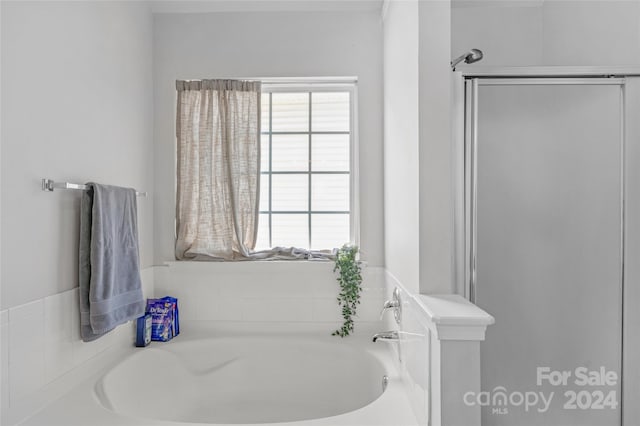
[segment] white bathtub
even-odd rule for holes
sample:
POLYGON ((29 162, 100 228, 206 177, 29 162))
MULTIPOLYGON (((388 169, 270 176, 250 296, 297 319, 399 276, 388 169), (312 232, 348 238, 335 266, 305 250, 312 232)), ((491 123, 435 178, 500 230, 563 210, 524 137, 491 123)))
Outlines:
POLYGON ((362 330, 356 335, 343 339, 329 335, 326 329, 315 324, 302 326, 256 331, 257 325, 225 326, 213 323, 196 322, 183 324, 184 332, 170 343, 153 342, 148 348, 129 348, 124 358, 96 375, 28 421, 23 425, 137 425, 180 425, 209 424, 218 425, 259 424, 367 426, 413 426, 417 424, 386 342, 370 342, 371 330, 362 330), (388 384, 383 392, 383 376, 388 377, 388 384))

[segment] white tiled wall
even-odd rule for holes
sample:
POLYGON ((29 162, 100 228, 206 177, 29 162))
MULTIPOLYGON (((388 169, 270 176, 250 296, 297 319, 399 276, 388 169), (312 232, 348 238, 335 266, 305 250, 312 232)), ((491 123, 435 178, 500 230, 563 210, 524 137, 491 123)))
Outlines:
POLYGON ((9 309, 9 348, 10 402, 11 403, 41 388, 45 382, 44 374, 45 368, 44 347, 44 300, 39 300, 9 309))
MULTIPOLYGON (((81 341, 79 330, 79 311, 78 288, 1 311, 0 314, 1 324, 1 350, 0 357, 2 364, 1 376, 2 414, 1 424, 7 424, 10 409, 20 405, 45 387, 74 368, 79 366, 101 352, 117 344, 127 345, 133 343, 133 328, 131 324, 125 324, 94 342, 86 343, 81 341)), ((153 297, 153 268, 146 268, 141 274, 145 297, 153 297)))
POLYGON ((77 291, 73 290, 48 297, 44 299, 44 360, 45 382, 49 382, 68 371, 74 366, 74 357, 72 341, 72 324, 77 324, 77 321, 72 321, 70 313, 77 300, 77 291))
MULTIPOLYGON (((171 262, 165 267, 157 267, 155 273, 156 280, 155 287, 157 296, 170 295, 179 298, 181 319, 188 320, 250 321, 271 322, 341 322, 342 318, 336 299, 339 289, 333 269, 333 262, 296 261, 286 262, 228 262, 224 263, 198 262, 171 262)), ((379 321, 379 313, 384 300, 384 269, 377 267, 364 267, 362 297, 356 321, 379 321)))
POLYGON ((432 364, 430 360, 431 356, 432 335, 430 329, 425 323, 424 316, 415 305, 415 301, 412 297, 405 306, 402 322, 402 330, 407 333, 401 336, 401 345, 403 368, 403 372, 405 376, 405 382, 411 404, 420 424, 427 424, 429 416, 430 368, 432 364))
POLYGON ((387 298, 391 300, 391 294, 397 286, 400 290, 400 298, 402 302, 402 310, 401 325, 396 325, 391 312, 385 314, 389 329, 397 329, 401 331, 399 349, 400 369, 407 394, 415 415, 420 425, 427 425, 429 418, 429 396, 432 338, 432 334, 423 311, 417 304, 415 300, 393 276, 387 272, 386 276, 387 298))

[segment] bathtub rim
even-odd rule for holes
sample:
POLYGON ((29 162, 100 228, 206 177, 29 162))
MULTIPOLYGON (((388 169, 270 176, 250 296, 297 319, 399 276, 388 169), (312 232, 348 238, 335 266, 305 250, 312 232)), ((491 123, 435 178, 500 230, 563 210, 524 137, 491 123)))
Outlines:
MULTIPOLYGON (((132 342, 131 346, 114 348, 105 351, 82 367, 84 379, 63 395, 18 423, 23 426, 85 426, 89 425, 112 426, 139 426, 141 420, 148 426, 188 426, 211 425, 204 423, 190 423, 136 418, 111 411, 101 405, 93 391, 97 381, 118 364, 126 357, 145 349, 134 347, 132 342), (68 412, 82 406, 82 410, 70 418, 68 412)), ((387 343, 370 345, 373 354, 382 361, 385 369, 389 374, 389 383, 385 391, 375 400, 363 407, 343 414, 316 419, 291 422, 248 424, 215 424, 215 426, 275 426, 279 425, 300 426, 419 426, 407 397, 397 363, 392 357, 393 352, 387 343)), ((186 340, 199 339, 200 333, 212 333, 240 335, 249 335, 257 333, 269 334, 273 333, 288 336, 303 334, 322 336, 330 335, 336 324, 332 323, 294 323, 278 322, 262 323, 184 320, 182 333, 178 338, 186 340)), ((354 335, 344 338, 347 344, 369 343, 372 334, 379 331, 380 323, 358 323, 354 335)), ((333 339, 342 340, 340 337, 328 336, 333 339)))
MULTIPOLYGON (((157 342, 160 344, 147 350, 163 352, 184 362, 187 370, 189 370, 188 364, 182 356, 192 349, 209 348, 215 351, 218 345, 229 343, 240 345, 240 350, 243 354, 251 346, 245 346, 247 342, 254 342, 258 345, 263 345, 272 341, 278 346, 302 342, 308 344, 314 344, 322 348, 329 346, 328 352, 338 356, 347 353, 356 357, 362 354, 367 357, 366 362, 374 375, 374 384, 379 375, 380 389, 375 391, 375 396, 363 405, 358 405, 354 408, 347 411, 316 417, 280 421, 276 424, 287 424, 334 417, 364 408, 371 404, 383 396, 385 390, 382 383, 384 377, 393 376, 394 371, 389 369, 388 353, 384 343, 375 345, 361 336, 350 339, 337 338, 326 333, 321 334, 315 333, 309 334, 274 332, 268 334, 254 333, 247 331, 246 334, 230 333, 208 336, 194 335, 190 333, 183 341, 179 337, 170 342, 157 342)), ((208 423, 195 421, 171 420, 124 411, 114 401, 112 395, 120 387, 111 380, 118 380, 122 373, 117 369, 129 361, 137 363, 140 357, 144 357, 147 352, 143 351, 135 351, 129 354, 98 378, 93 388, 95 398, 104 408, 117 414, 135 418, 143 422, 158 421, 199 425, 203 424, 215 426, 229 424, 224 422, 208 423), (117 388, 109 390, 108 387, 115 386, 117 388)), ((265 423, 248 423, 229 423, 241 425, 259 425, 265 423)), ((309 350, 313 352, 314 346, 309 350)))

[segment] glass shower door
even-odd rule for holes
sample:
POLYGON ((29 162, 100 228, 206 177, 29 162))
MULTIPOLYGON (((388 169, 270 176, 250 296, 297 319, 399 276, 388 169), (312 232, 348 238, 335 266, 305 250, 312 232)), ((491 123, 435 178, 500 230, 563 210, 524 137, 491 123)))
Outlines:
POLYGON ((471 109, 475 118, 467 145, 471 188, 468 184, 472 235, 470 269, 471 292, 476 304, 493 315, 497 322, 489 329, 481 348, 482 394, 476 401, 482 408, 482 425, 619 426, 621 421, 622 293, 623 224, 622 213, 623 176, 622 89, 619 79, 533 79, 475 80, 467 82, 467 93, 476 107, 471 109))

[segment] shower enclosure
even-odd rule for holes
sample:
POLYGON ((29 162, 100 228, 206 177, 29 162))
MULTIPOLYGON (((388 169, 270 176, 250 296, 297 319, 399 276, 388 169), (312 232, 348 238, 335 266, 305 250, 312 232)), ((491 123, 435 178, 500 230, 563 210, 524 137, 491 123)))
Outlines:
POLYGON ((616 426, 640 424, 638 405, 623 402, 640 400, 638 365, 640 318, 635 311, 640 304, 640 232, 640 78, 628 73, 615 75, 598 70, 580 73, 531 70, 528 75, 494 72, 463 75, 457 72, 461 133, 454 157, 458 159, 457 239, 459 291, 496 318, 496 324, 489 328, 481 349, 482 395, 474 401, 482 407, 482 425, 616 426))

